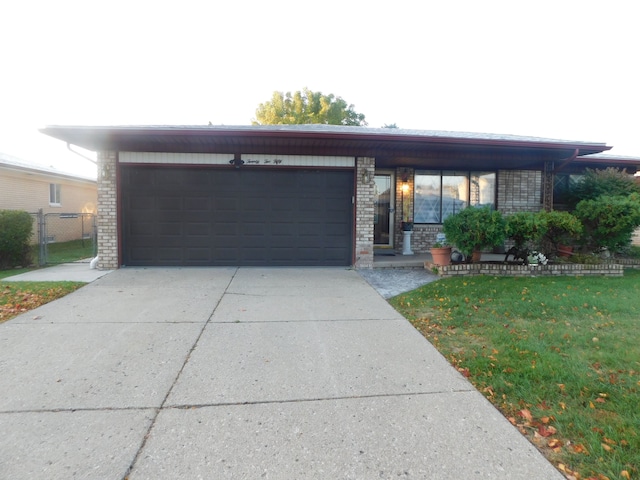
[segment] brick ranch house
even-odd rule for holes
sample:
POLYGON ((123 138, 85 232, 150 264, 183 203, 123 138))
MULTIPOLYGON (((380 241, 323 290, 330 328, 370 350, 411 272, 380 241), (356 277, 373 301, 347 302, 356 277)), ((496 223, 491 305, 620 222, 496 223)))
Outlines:
POLYGON ((50 126, 41 131, 65 142, 98 152, 98 268, 109 269, 125 266, 294 265, 339 265, 372 268, 375 248, 402 251, 402 221, 414 221, 413 252, 427 252, 447 216, 468 205, 491 205, 504 213, 562 208, 562 196, 573 177, 588 168, 621 167, 634 174, 640 165, 640 158, 601 154, 611 148, 603 143, 546 139, 522 136, 319 125, 275 126, 150 126, 128 127, 50 126))

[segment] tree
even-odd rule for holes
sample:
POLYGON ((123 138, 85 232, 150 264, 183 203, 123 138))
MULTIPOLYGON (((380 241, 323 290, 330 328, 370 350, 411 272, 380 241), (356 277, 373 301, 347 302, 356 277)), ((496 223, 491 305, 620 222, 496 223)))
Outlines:
POLYGON ((355 111, 353 105, 348 105, 346 101, 332 94, 324 95, 320 92, 314 92, 306 88, 302 91, 297 91, 292 95, 290 91, 285 94, 277 91, 273 93, 271 100, 260 104, 256 111, 256 119, 251 122, 255 125, 298 124, 323 124, 353 126, 366 126, 365 116, 355 111))

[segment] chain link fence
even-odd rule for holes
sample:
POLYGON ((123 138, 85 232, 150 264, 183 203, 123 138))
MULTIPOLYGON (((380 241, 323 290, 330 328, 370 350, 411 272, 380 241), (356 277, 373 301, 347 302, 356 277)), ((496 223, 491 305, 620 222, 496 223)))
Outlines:
POLYGON ((34 247, 34 257, 37 257, 38 265, 56 264, 83 261, 89 262, 97 253, 97 228, 96 215, 91 213, 45 213, 41 210, 31 214, 34 220, 32 243, 34 247))

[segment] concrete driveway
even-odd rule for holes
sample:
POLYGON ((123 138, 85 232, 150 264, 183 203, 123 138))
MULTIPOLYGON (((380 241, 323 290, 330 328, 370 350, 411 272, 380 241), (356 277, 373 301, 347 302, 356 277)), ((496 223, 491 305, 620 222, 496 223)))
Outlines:
POLYGON ((255 479, 357 479, 564 478, 404 319, 354 270, 335 268, 125 268, 104 276, 70 295, 0 325, 0 479, 255 479))

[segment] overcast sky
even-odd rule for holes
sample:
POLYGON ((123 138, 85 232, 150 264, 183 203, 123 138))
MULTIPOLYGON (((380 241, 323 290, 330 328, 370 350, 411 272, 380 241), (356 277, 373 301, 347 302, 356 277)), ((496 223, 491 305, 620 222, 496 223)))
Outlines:
POLYGON ((66 145, 37 132, 44 125, 218 124, 233 125, 250 124, 258 104, 269 99, 274 91, 293 91, 305 88, 341 96, 365 117, 372 128, 395 122, 401 128, 519 134, 561 139, 604 142, 615 147, 610 153, 640 156, 639 116, 640 108, 640 79, 637 1, 429 1, 271 1, 111 0, 107 2, 57 0, 15 1, 5 1, 0 9, 0 151, 22 159, 81 173, 91 173, 96 167, 66 150, 66 145))

